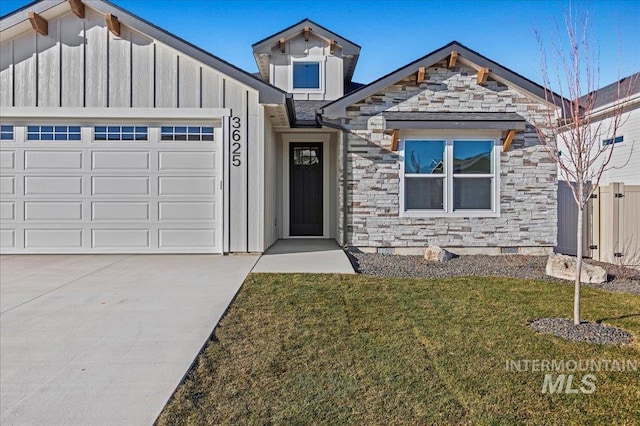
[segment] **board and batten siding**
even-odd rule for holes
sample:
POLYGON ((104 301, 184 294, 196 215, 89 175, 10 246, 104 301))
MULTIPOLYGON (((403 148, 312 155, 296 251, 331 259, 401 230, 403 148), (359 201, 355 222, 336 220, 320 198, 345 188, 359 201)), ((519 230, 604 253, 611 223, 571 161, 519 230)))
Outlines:
MULTIPOLYGON (((224 134, 226 157, 229 163, 225 180, 225 201, 228 205, 227 216, 230 220, 227 241, 231 252, 260 252, 264 251, 264 199, 263 165, 264 109, 259 102, 258 91, 128 26, 121 25, 121 36, 115 36, 106 28, 104 14, 86 6, 85 18, 81 19, 71 13, 49 20, 49 33, 46 37, 31 30, 12 39, 0 40, 0 107, 15 107, 132 108, 131 119, 136 120, 135 108, 227 108, 231 110, 225 129, 232 130, 234 123, 239 122, 239 140, 230 140, 231 133, 224 134), (230 152, 235 141, 239 146, 235 145, 236 155, 230 152)), ((23 121, 29 122, 30 118, 27 113, 23 121)))
POLYGON ((44 36, 31 31, 11 40, 3 40, 0 44, 0 87, 1 91, 0 106, 33 107, 68 107, 221 108, 223 104, 222 81, 231 91, 236 85, 238 91, 251 92, 255 91, 188 57, 175 50, 125 26, 121 26, 121 37, 115 36, 107 30, 102 13, 87 8, 85 19, 80 19, 71 13, 49 21, 49 34, 44 36))

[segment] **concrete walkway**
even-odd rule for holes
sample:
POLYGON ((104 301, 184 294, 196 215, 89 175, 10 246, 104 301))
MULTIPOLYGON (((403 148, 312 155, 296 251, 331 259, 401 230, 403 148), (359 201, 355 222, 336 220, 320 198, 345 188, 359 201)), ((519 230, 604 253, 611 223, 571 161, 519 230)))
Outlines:
POLYGON ((186 372, 258 258, 254 256, 177 255, 30 255, 26 256, 0 256, 0 425, 151 425, 186 372))
POLYGON ((353 274, 354 270, 344 251, 338 245, 335 240, 315 239, 288 239, 286 240, 279 240, 266 251, 257 263, 252 272, 287 273, 336 273, 353 274))

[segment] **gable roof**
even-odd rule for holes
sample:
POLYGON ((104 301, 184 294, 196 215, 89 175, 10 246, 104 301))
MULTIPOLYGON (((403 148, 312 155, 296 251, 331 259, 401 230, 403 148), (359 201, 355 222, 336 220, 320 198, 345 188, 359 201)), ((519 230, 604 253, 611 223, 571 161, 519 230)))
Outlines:
POLYGON ((635 94, 640 93, 640 72, 636 72, 636 73, 626 77, 592 92, 579 98, 578 103, 583 106, 590 97, 594 97, 592 109, 596 109, 608 104, 610 104, 627 97, 635 94))
MULTIPOLYGON (((491 75, 497 76, 512 83, 517 86, 544 100, 546 99, 544 87, 497 63, 476 52, 456 41, 452 41, 448 44, 372 82, 326 105, 321 114, 329 119, 344 117, 346 108, 396 83, 406 77, 417 72, 419 67, 428 67, 448 57, 454 50, 458 52, 458 57, 479 66, 488 68, 491 75)), ((551 93, 557 106, 568 101, 552 91, 551 93)))
POLYGON ((359 55, 361 47, 349 40, 335 33, 307 18, 306 18, 292 25, 253 44, 252 48, 257 62, 260 63, 259 58, 261 54, 271 54, 272 48, 277 45, 281 37, 286 40, 298 35, 303 31, 305 27, 309 27, 312 33, 327 40, 333 40, 341 47, 343 58, 345 62, 345 81, 350 82, 352 78, 359 55))
MULTIPOLYGON (((258 91, 260 104, 285 104, 288 93, 270 84, 208 52, 161 28, 105 0, 94 0, 90 2, 85 1, 86 6, 106 14, 110 13, 117 17, 122 24, 135 29, 184 54, 211 67, 228 76, 258 91)), ((67 0, 38 0, 0 18, 0 31, 3 32, 26 22, 29 29, 28 18, 28 12, 34 12, 40 14, 46 13, 51 9, 63 7, 70 9, 67 0)))

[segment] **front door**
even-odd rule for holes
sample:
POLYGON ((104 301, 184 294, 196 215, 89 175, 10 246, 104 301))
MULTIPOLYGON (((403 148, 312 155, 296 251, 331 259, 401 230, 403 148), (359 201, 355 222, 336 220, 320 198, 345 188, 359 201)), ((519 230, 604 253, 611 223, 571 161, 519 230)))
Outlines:
POLYGON ((323 236, 323 172, 322 143, 291 143, 289 151, 290 174, 289 178, 290 192, 290 236, 323 236))

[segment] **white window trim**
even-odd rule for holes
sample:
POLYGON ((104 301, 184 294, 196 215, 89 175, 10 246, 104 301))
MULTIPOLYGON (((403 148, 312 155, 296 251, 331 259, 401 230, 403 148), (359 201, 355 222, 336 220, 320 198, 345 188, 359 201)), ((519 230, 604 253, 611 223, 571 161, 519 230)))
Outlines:
POLYGON ((399 159, 400 164, 399 213, 400 217, 500 217, 500 146, 499 139, 492 137, 471 137, 467 135, 444 136, 426 135, 424 137, 414 136, 404 138, 399 141, 399 159), (443 199, 444 210, 405 210, 405 141, 429 141, 427 140, 445 141, 445 150, 444 163, 446 172, 442 177, 445 181, 443 199), (478 141, 493 141, 493 160, 494 170, 493 174, 473 175, 473 178, 489 177, 493 178, 492 197, 492 210, 461 210, 453 211, 453 180, 454 176, 452 167, 453 161, 453 140, 478 141))
POLYGON ((325 93, 325 80, 326 58, 325 56, 308 56, 306 57, 299 57, 297 58, 291 57, 289 79, 289 84, 290 88, 289 92, 294 93, 325 93), (294 88, 294 63, 298 62, 312 63, 319 63, 319 88, 294 88))

